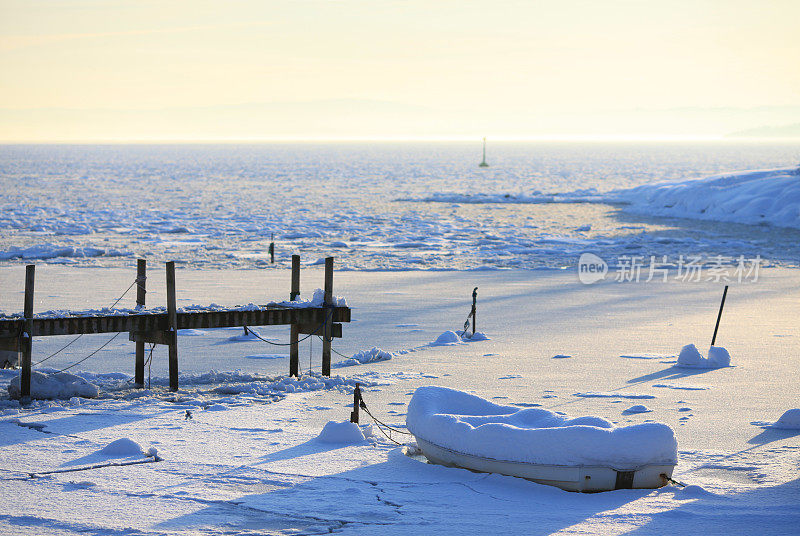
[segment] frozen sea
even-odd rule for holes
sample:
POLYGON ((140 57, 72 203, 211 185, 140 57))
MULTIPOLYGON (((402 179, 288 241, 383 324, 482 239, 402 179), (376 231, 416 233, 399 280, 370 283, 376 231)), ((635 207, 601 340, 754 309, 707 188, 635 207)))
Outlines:
MULTIPOLYGON (((334 369, 334 378, 319 377, 321 345, 316 336, 300 343, 301 379, 289 378, 287 348, 243 337, 240 328, 179 331, 180 391, 169 392, 165 347, 156 347, 146 373, 147 389, 132 386, 134 347, 125 334, 34 338, 34 371, 49 373, 66 368, 100 387, 98 399, 37 400, 22 406, 5 393, 17 370, 0 371, 0 534, 95 535, 433 534, 438 533, 659 535, 677 531, 713 535, 796 534, 800 518, 800 428, 781 425, 782 415, 798 410, 797 353, 798 230, 787 227, 647 216, 603 199, 604 193, 666 180, 679 181, 747 169, 785 169, 797 166, 797 145, 713 144, 490 144, 488 169, 478 169, 479 146, 468 144, 340 144, 123 146, 0 146, 0 312, 21 311, 26 263, 37 264, 34 312, 110 307, 132 308, 136 257, 149 259, 147 306, 164 305, 164 260, 177 260, 178 305, 263 303, 288 299, 290 254, 302 255, 301 297, 308 298, 324 282, 319 257, 336 256, 334 294, 346 297, 354 318, 334 344, 334 360, 371 355, 390 359, 334 369), (418 386, 436 385, 465 390, 502 405, 553 410, 571 417, 594 415, 623 426, 659 421, 673 429, 678 445, 677 483, 654 489, 577 494, 515 478, 429 464, 384 436, 362 413, 364 439, 333 442, 323 433, 327 421, 348 421, 357 381, 373 414, 403 431, 409 400, 418 386), (763 257, 764 269, 741 280, 677 278, 677 268, 649 280, 614 279, 615 256, 763 257), (678 367, 678 351, 690 342, 706 355, 725 283, 731 284, 716 343, 731 353, 731 367, 705 369, 678 367), (584 251, 609 260, 610 277, 585 285, 575 267, 584 251), (448 331, 462 329, 478 286, 477 326, 486 339, 437 344, 448 331), (274 233, 278 262, 271 266, 267 248, 274 233), (156 448, 160 461, 143 457, 156 448)), ((779 172, 766 182, 785 184, 785 222, 797 205, 792 173, 779 172)), ((286 343, 290 331, 287 327, 255 328, 268 342, 286 343)), ((754 200, 770 196, 756 187, 754 200)))
POLYGON ((531 269, 574 267, 581 252, 592 251, 612 263, 621 255, 675 259, 689 255, 763 258, 780 265, 796 266, 800 260, 800 230, 632 214, 616 204, 549 202, 549 195, 601 193, 655 182, 685 180, 734 170, 781 168, 797 165, 800 152, 797 144, 677 143, 606 144, 602 143, 489 143, 489 168, 479 168, 480 145, 463 143, 360 143, 220 145, 0 145, 0 263, 34 262, 128 267, 136 256, 201 268, 257 268, 269 266, 268 246, 274 235, 277 265, 284 265, 295 252, 310 264, 327 255, 336 255, 338 269, 366 270, 531 269), (536 203, 516 203, 513 199, 533 197, 536 203), (489 202, 448 202, 471 197, 489 202))

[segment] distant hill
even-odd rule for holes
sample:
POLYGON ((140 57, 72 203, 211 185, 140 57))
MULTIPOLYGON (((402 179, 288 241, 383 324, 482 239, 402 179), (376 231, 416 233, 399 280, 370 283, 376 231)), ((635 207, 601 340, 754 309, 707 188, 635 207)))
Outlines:
POLYGON ((800 138, 800 123, 777 126, 765 126, 747 129, 734 132, 727 135, 729 137, 747 137, 770 138, 800 138))

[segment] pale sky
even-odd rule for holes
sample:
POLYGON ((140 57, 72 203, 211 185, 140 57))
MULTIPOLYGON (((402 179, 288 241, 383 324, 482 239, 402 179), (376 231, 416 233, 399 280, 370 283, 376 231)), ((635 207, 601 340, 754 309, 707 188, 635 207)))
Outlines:
POLYGON ((743 129, 800 123, 800 0, 543 1, 357 0, 234 1, 0 0, 0 141, 96 140, 174 140, 408 138, 712 137, 743 129))

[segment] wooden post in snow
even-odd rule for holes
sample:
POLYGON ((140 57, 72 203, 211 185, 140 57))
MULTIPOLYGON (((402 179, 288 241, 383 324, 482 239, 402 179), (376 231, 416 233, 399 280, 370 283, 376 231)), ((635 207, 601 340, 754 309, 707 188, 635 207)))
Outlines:
POLYGON ((169 350, 169 365, 170 391, 178 391, 178 372, 177 331, 177 313, 176 300, 175 277, 175 265, 173 261, 166 263, 167 310, 168 323, 167 328, 167 335, 169 350))
POLYGON ((332 320, 330 310, 333 306, 333 271, 334 257, 327 257, 325 260, 324 285, 324 309, 325 321, 323 329, 322 369, 322 375, 330 377, 331 361, 332 320))
POLYGON ((361 395, 360 388, 360 384, 356 383, 353 394, 354 399, 353 402, 353 410, 351 411, 350 422, 352 423, 359 424, 359 419, 360 417, 359 412, 361 395))
MULTIPOLYGON (((142 309, 145 307, 146 295, 146 260, 142 259, 137 259, 137 277, 136 282, 137 288, 136 309, 142 309)), ((142 339, 135 342, 135 385, 138 387, 144 387, 144 367, 145 361, 144 357, 145 349, 145 343, 142 339)))
POLYGON ((32 348, 33 320, 34 294, 35 272, 35 265, 26 265, 26 272, 24 302, 24 333, 20 342, 21 350, 21 365, 22 367, 20 375, 21 400, 25 400, 30 397, 31 387, 32 348))
MULTIPOLYGON (((290 327, 290 376, 299 377, 299 325, 293 322, 290 327)), ((291 274, 291 280, 290 301, 295 301, 300 294, 300 259, 299 255, 292 255, 291 274)))

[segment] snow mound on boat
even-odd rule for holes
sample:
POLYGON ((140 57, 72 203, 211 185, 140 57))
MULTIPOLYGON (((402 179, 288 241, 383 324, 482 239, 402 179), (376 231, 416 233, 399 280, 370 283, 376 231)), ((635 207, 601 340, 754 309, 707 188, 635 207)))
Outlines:
POLYGON ((417 389, 409 404, 406 422, 409 430, 418 438, 442 447, 466 454, 498 460, 551 465, 598 465, 627 470, 647 464, 672 465, 677 464, 677 444, 672 428, 660 423, 645 423, 617 428, 605 418, 590 416, 571 419, 541 408, 525 408, 498 405, 474 395, 444 387, 426 386, 417 389))
MULTIPOLYGON (((95 398, 99 395, 98 387, 81 377, 65 372, 59 372, 48 374, 33 370, 31 374, 30 395, 32 399, 70 399, 74 397, 95 398)), ((10 397, 17 399, 21 397, 20 375, 16 375, 11 381, 8 387, 10 397)))

